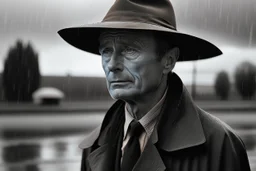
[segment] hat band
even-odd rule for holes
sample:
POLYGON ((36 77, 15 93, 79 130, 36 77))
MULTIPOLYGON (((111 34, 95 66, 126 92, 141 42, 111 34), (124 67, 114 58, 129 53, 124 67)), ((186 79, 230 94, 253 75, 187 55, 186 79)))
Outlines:
POLYGON ((155 25, 160 26, 174 30, 176 30, 176 27, 170 24, 170 23, 163 19, 149 14, 144 14, 136 12, 130 11, 116 11, 114 12, 108 13, 104 19, 103 18, 103 22, 112 22, 116 21, 121 22, 135 22, 151 24, 155 25))

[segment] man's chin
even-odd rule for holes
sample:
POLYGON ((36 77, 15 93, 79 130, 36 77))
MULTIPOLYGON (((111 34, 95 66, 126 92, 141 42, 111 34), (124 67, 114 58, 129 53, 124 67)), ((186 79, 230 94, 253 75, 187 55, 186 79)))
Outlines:
POLYGON ((115 100, 125 100, 123 101, 129 100, 134 98, 134 93, 122 90, 116 90, 112 92, 110 92, 111 97, 115 100))

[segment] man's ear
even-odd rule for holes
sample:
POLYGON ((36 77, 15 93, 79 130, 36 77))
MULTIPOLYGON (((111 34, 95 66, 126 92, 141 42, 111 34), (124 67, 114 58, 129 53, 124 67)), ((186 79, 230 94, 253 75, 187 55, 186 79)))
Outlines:
POLYGON ((162 60, 164 67, 163 73, 166 74, 170 73, 173 69, 179 57, 180 52, 178 47, 175 47, 167 51, 162 59, 162 60))

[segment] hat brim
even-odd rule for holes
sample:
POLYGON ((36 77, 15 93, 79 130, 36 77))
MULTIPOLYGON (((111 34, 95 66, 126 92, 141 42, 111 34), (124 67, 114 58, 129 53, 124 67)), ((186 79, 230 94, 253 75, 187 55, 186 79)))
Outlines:
POLYGON ((189 61, 196 60, 205 59, 217 56, 222 54, 221 50, 217 47, 211 43, 203 39, 174 30, 159 26, 146 23, 132 22, 102 22, 100 23, 90 24, 79 27, 73 27, 63 29, 57 32, 64 40, 73 46, 84 51, 99 55, 99 37, 102 31, 114 29, 117 30, 119 29, 124 30, 153 31, 161 33, 166 34, 166 39, 170 39, 170 42, 173 43, 179 47, 181 53, 178 61, 189 61))

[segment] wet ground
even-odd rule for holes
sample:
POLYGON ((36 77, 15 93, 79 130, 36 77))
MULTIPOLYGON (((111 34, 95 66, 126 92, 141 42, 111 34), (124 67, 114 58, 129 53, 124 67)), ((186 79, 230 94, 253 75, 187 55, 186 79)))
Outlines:
POLYGON ((82 136, 83 135, 68 135, 70 136, 52 137, 46 137, 31 139, 27 139, 5 140, 1 141, 1 145, 0 152, 1 156, 0 161, 0 170, 3 171, 64 171, 79 170, 80 166, 79 163, 81 154, 81 150, 77 146, 82 136))
MULTIPOLYGON (((104 114, 99 112, 77 113, 50 115, 47 113, 42 113, 35 115, 33 113, 18 115, 13 115, 9 114, 0 116, 0 171, 71 171, 80 169, 81 150, 77 147, 79 143, 88 132, 101 123, 104 114)), ((213 113, 218 117, 231 125, 243 139, 247 147, 251 166, 253 171, 256 170, 256 112, 237 112, 230 114, 218 111, 213 113)))

